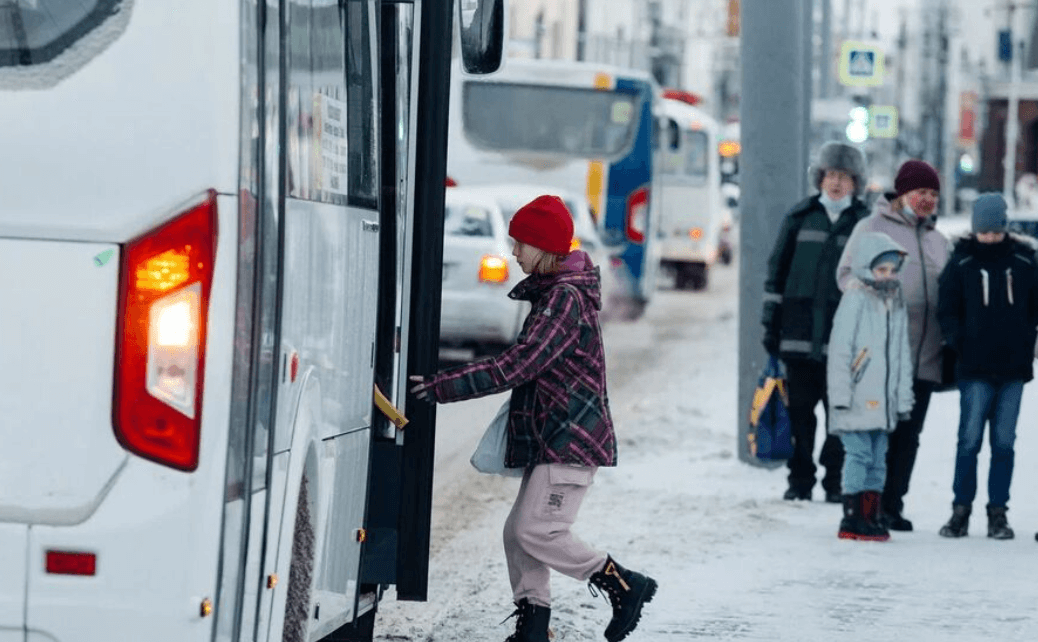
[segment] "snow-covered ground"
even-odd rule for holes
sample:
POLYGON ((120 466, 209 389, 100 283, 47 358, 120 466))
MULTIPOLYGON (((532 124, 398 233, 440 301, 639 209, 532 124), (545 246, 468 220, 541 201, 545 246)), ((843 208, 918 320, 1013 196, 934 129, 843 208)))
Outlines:
MULTIPOLYGON (((611 553, 620 563, 656 577, 661 588, 628 641, 769 640, 810 641, 859 640, 1038 640, 1038 502, 1034 496, 1038 477, 1038 385, 1027 385, 1018 429, 1017 458, 1009 516, 1018 538, 1010 541, 987 540, 984 512, 988 449, 981 451, 978 496, 968 539, 947 541, 936 533, 949 514, 958 407, 956 391, 933 397, 905 514, 917 525, 914 533, 893 533, 890 543, 860 543, 836 538, 841 507, 823 502, 784 502, 785 468, 771 470, 742 463, 736 456, 737 424, 747 411, 736 407, 738 278, 735 266, 715 270, 708 293, 663 290, 642 321, 606 326, 611 403, 620 443, 619 467, 599 471, 574 530, 592 545, 611 553)), ((501 400, 501 396, 439 407, 437 466, 429 602, 400 602, 388 591, 377 620, 376 640, 502 641, 514 630, 514 620, 500 623, 513 610, 499 533, 519 481, 476 474, 467 464, 468 455, 501 400)), ((555 574, 552 621, 557 641, 599 641, 611 613, 605 600, 592 598, 583 583, 555 574)))

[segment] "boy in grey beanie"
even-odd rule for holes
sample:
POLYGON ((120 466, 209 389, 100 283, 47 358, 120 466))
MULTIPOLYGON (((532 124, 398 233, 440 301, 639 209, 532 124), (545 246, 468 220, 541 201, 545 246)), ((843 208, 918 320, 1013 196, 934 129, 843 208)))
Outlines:
POLYGON ((1014 533, 1008 524, 1006 513, 1015 455, 1014 446, 1023 385, 1033 377, 1033 353, 1038 322, 1038 263, 1032 243, 1007 234, 1006 204, 1000 194, 986 194, 975 200, 972 217, 973 233, 956 244, 953 256, 940 276, 938 318, 946 342, 957 354, 957 380, 960 392, 960 417, 953 485, 952 517, 939 531, 941 536, 955 538, 966 536, 973 502, 977 491, 977 458, 983 442, 985 424, 990 423, 990 462, 988 479, 987 536, 996 540, 1013 539, 1014 533))

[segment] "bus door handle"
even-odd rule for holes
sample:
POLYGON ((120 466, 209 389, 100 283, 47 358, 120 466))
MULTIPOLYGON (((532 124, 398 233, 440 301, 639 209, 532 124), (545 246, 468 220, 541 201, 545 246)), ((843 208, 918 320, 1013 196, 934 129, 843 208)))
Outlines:
POLYGON ((363 230, 367 232, 378 232, 380 227, 378 221, 374 221, 362 219, 363 230))

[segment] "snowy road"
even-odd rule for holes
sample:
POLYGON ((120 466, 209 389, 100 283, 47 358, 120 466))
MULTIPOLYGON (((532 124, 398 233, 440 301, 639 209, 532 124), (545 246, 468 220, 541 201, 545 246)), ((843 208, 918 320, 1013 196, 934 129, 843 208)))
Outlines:
MULTIPOLYGON (((735 425, 744 410, 736 408, 737 275, 735 266, 717 270, 706 294, 662 290, 645 318, 636 323, 605 327, 611 403, 620 443, 619 467, 600 471, 579 516, 575 532, 625 565, 652 574, 661 586, 630 641, 733 640, 831 641, 836 640, 1038 640, 1038 501, 1034 498, 1038 477, 1038 385, 1027 385, 1018 430, 1016 468, 1009 517, 1018 539, 998 543, 984 537, 988 448, 981 452, 979 492, 968 539, 951 541, 936 534, 949 514, 959 394, 936 394, 927 420, 905 515, 917 524, 914 533, 894 533, 889 543, 858 543, 835 538, 841 507, 821 502, 782 502, 786 471, 752 467, 736 459, 735 425)), ((472 448, 503 396, 439 407, 430 602, 398 602, 390 590, 377 617, 376 639, 451 642, 502 641, 514 630, 514 620, 499 624, 513 610, 499 535, 519 481, 478 475, 466 463, 472 448)), ((583 584, 556 574, 552 622, 557 641, 599 641, 610 614, 605 600, 592 598, 583 584)))

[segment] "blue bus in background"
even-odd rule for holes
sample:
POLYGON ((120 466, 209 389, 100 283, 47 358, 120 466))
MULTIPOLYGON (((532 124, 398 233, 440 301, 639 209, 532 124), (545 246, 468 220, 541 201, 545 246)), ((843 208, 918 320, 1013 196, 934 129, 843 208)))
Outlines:
POLYGON ((654 113, 661 92, 649 73, 593 63, 546 60, 508 59, 499 72, 482 77, 453 75, 448 153, 448 177, 460 186, 522 183, 585 194, 603 242, 609 247, 612 265, 601 268, 614 270, 620 286, 615 293, 607 293, 607 307, 621 318, 638 318, 654 294, 659 267, 658 220, 654 203, 654 113))

